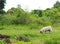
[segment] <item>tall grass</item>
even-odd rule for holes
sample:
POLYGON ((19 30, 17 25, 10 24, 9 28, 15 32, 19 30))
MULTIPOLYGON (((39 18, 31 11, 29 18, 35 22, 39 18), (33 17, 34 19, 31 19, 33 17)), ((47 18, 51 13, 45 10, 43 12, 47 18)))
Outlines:
MULTIPOLYGON (((12 43, 15 44, 60 44, 59 40, 60 42, 60 30, 59 31, 60 28, 59 26, 58 28, 59 28, 58 30, 57 27, 55 28, 53 25, 53 31, 50 33, 47 32, 46 34, 40 34, 39 30, 41 29, 38 29, 43 27, 44 26, 39 26, 41 27, 34 29, 33 27, 32 30, 30 26, 28 26, 24 25, 26 26, 21 25, 23 26, 19 25, 3 25, 5 26, 0 26, 0 34, 3 34, 8 35, 12 38, 10 38, 12 43), (17 36, 22 36, 26 37, 30 39, 30 42, 19 41, 17 40, 16 39, 17 36)), ((4 41, 0 41, 0 43, 4 44, 4 41)))

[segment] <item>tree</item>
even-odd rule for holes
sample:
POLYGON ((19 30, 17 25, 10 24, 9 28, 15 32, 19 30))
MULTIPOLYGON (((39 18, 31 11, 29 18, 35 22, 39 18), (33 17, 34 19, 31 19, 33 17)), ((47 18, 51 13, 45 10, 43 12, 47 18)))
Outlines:
POLYGON ((32 10, 32 14, 38 14, 39 17, 42 17, 42 10, 32 10))
POLYGON ((3 14, 4 12, 3 8, 4 8, 6 1, 7 0, 0 0, 0 14, 3 14))
POLYGON ((58 1, 54 4, 54 8, 59 8, 60 6, 60 2, 58 1))
POLYGON ((6 2, 6 0, 0 0, 0 10, 2 10, 3 9, 6 2))

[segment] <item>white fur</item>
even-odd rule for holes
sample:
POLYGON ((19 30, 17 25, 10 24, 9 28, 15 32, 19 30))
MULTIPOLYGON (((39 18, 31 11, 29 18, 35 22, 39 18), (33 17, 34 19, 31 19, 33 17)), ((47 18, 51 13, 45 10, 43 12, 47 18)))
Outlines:
POLYGON ((52 31, 52 27, 50 26, 45 26, 47 27, 43 27, 40 31, 40 33, 45 33, 47 31, 51 32, 52 31))

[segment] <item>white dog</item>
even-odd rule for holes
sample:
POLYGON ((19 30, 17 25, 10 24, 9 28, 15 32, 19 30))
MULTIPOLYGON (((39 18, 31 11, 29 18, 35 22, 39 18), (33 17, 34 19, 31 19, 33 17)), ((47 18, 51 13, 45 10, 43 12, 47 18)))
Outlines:
POLYGON ((50 26, 45 26, 47 27, 43 27, 40 31, 40 33, 44 33, 48 31, 51 32, 52 31, 52 27, 50 26))

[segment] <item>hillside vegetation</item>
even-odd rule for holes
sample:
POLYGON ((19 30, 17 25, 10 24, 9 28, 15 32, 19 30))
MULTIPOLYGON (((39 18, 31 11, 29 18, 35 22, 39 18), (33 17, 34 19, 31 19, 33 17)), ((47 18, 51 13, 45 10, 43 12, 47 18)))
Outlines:
MULTIPOLYGON (((30 12, 24 10, 20 7, 14 8, 9 9, 6 13, 3 9, 1 10, 0 8, 0 34, 9 35, 10 37, 10 41, 11 39, 12 44, 60 44, 60 2, 58 1, 57 1, 52 8, 48 8, 45 10, 38 10, 40 9, 33 10, 30 12), (45 26, 52 26, 53 30, 51 33, 46 32, 48 33, 45 34, 42 34, 39 32, 42 27, 44 27, 45 26), (30 42, 28 42, 20 41, 16 40, 16 36, 22 36, 26 37, 30 39, 30 42)), ((0 40, 0 44, 5 44, 4 41, 5 40, 0 40)))

